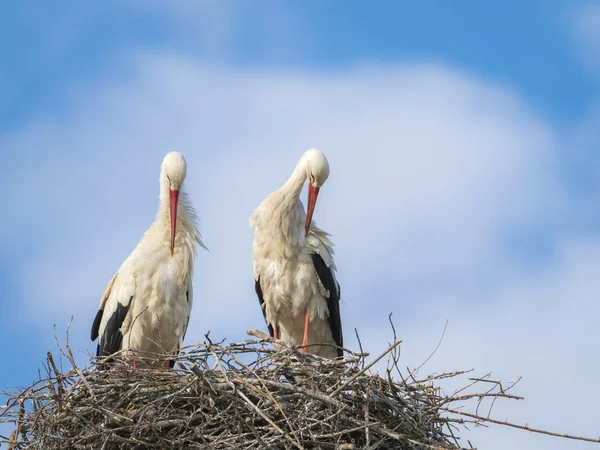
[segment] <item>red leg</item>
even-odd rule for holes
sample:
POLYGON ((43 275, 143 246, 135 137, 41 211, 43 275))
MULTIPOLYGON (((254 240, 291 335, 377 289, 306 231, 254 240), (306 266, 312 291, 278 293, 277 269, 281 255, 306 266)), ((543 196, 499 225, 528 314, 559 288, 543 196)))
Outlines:
POLYGON ((308 344, 308 340, 309 320, 309 315, 307 314, 306 313, 305 318, 304 331, 302 345, 303 347, 301 352, 308 353, 308 347, 307 349, 308 344))
POLYGON ((135 369, 137 369, 137 362, 136 360, 132 360, 132 364, 135 369))
POLYGON ((165 369, 169 369, 170 368, 170 364, 169 361, 165 361, 164 366, 165 369))

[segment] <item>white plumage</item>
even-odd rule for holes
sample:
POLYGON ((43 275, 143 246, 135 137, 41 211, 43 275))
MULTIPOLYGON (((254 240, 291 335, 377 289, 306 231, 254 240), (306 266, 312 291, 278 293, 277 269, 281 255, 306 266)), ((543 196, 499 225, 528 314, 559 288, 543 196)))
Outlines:
POLYGON ((155 220, 132 252, 109 283, 102 297, 99 310, 92 327, 91 340, 99 339, 97 356, 107 356, 122 350, 122 354, 133 361, 134 365, 155 365, 158 356, 171 353, 182 346, 188 323, 193 301, 192 282, 197 243, 203 247, 195 213, 182 187, 187 171, 186 161, 180 153, 170 152, 165 156, 161 168, 159 209, 155 220))
POLYGON ((319 190, 329 176, 329 165, 323 153, 315 149, 309 149, 301 158, 292 174, 282 187, 268 195, 251 216, 250 224, 255 227, 253 246, 253 264, 256 291, 271 335, 293 345, 309 346, 302 349, 321 356, 333 358, 343 354, 339 348, 343 346, 341 322, 339 309, 340 289, 335 277, 335 265, 333 259, 333 246, 327 233, 312 224, 312 217, 319 190), (308 215, 299 198, 302 188, 308 178, 309 185, 308 215))

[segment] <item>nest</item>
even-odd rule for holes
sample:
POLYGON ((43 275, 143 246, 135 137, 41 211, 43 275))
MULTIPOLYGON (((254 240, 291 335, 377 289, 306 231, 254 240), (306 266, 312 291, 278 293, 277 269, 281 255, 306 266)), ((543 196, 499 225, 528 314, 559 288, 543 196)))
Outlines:
MULTIPOLYGON (((343 360, 329 360, 305 354, 284 346, 275 349, 271 339, 256 331, 248 333, 264 338, 229 344, 208 342, 190 347, 179 354, 174 369, 134 369, 129 363, 116 361, 109 370, 98 370, 95 364, 83 369, 78 368, 68 345, 63 354, 72 367, 62 373, 49 352, 45 376, 28 388, 12 394, 6 407, 0 410, 0 421, 15 423, 13 435, 3 440, 13 449, 239 449, 461 449, 456 435, 457 427, 469 422, 478 423, 486 417, 464 415, 459 408, 465 400, 504 397, 514 398, 501 387, 474 394, 464 394, 461 389, 451 396, 442 395, 435 380, 462 375, 466 372, 455 372, 419 380, 412 374, 403 377, 398 367, 399 349, 397 341, 370 364, 366 364, 365 354, 348 353, 343 360), (383 376, 370 372, 370 367, 388 355, 388 368, 383 376)), ((491 380, 470 378, 469 385, 491 380)))

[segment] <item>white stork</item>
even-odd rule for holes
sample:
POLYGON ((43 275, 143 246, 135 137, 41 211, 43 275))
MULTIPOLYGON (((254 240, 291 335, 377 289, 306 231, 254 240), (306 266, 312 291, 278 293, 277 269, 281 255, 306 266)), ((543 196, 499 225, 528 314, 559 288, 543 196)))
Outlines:
POLYGON ((333 261, 333 246, 328 234, 311 223, 319 190, 329 176, 329 164, 323 153, 315 149, 310 149, 304 153, 292 174, 282 187, 268 195, 253 213, 250 219, 250 225, 255 227, 253 246, 253 265, 256 292, 271 336, 293 345, 303 345, 302 351, 330 358, 342 356, 343 339, 339 305, 340 288, 335 276, 335 265, 333 261), (299 197, 307 178, 309 182, 308 193, 308 215, 299 197))
MULTIPOLYGON (((170 152, 165 157, 161 165, 159 208, 155 221, 146 232, 136 247, 122 265, 109 283, 101 299, 99 310, 92 325, 91 334, 92 342, 99 337, 97 356, 102 357, 121 351, 137 367, 139 362, 146 366, 156 365, 157 356, 172 353, 181 348, 186 332, 193 299, 192 283, 196 243, 203 247, 195 213, 182 186, 186 176, 187 166, 184 158, 179 152, 170 152)), ((173 367, 174 361, 165 362, 165 367, 173 367)))

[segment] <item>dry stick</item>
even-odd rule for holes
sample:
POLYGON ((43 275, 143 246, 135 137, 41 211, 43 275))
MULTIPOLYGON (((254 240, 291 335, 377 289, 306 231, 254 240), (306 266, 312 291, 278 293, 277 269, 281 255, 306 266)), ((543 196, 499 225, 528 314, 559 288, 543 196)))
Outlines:
MULTIPOLYGON (((429 444, 427 444, 415 441, 401 434, 396 433, 380 427, 375 425, 370 425, 371 429, 376 432, 396 440, 400 441, 404 440, 415 445, 427 448, 434 450, 448 450, 448 447, 441 447, 429 444)), ((359 420, 352 418, 348 418, 351 422, 356 424, 360 424, 359 420)))
POLYGON ((452 398, 461 392, 466 390, 472 386, 478 384, 476 383, 481 382, 488 381, 484 378, 491 376, 491 372, 482 377, 476 378, 471 378, 467 379, 472 382, 463 387, 454 391, 452 395, 452 398))
POLYGON ((591 438, 553 432, 534 428, 527 425, 522 425, 516 424, 506 421, 502 421, 490 418, 487 418, 461 411, 445 408, 441 408, 450 413, 470 417, 482 421, 511 427, 528 431, 535 433, 570 439, 596 443, 600 443, 600 438, 591 438))
POLYGON ((8 440, 9 441, 1 441, 0 443, 8 443, 8 450, 14 450, 16 445, 18 444, 18 438, 19 430, 18 428, 13 431, 8 440))
MULTIPOLYGON (((367 427, 365 427, 365 433, 366 443, 367 449, 370 445, 370 441, 369 424, 369 401, 367 400, 366 402, 364 416, 367 427)), ((371 394, 370 391, 369 394, 371 394)))
POLYGON ((223 373, 228 381, 230 381, 233 388, 235 392, 239 395, 252 407, 256 410, 256 412, 274 427, 287 439, 299 449, 303 450, 303 448, 299 442, 295 441, 269 418, 240 391, 236 389, 234 383, 229 378, 221 362, 220 358, 213 351, 213 356, 215 357, 220 368, 223 373))
POLYGON ((506 398, 516 400, 524 400, 524 397, 510 394, 502 393, 495 393, 489 391, 485 393, 481 393, 467 394, 462 396, 452 397, 448 398, 444 403, 454 403, 459 401, 463 401, 470 400, 476 398, 481 399, 490 397, 497 398, 506 398))
POLYGON ((232 355, 233 359, 239 364, 255 376, 255 377, 262 385, 266 392, 270 398, 278 408, 288 425, 293 434, 299 446, 299 440, 293 427, 283 409, 280 404, 273 396, 264 383, 262 383, 262 378, 251 368, 238 358, 232 355))
POLYGON ((26 411, 24 403, 24 399, 20 401, 19 410, 19 414, 18 419, 17 428, 15 431, 15 436, 18 440, 18 435, 20 431, 23 440, 27 439, 25 427, 22 427, 24 420, 24 418, 26 411))
POLYGON ((261 445, 263 447, 265 447, 269 449, 274 449, 271 445, 266 443, 261 437, 256 429, 250 422, 247 418, 244 422, 246 426, 250 429, 256 439, 261 445))
POLYGON ((322 434, 315 437, 320 438, 327 438, 336 437, 340 436, 344 434, 349 434, 353 432, 362 430, 368 427, 379 424, 379 422, 373 422, 371 423, 359 426, 349 429, 341 431, 326 434, 322 434))
POLYGON ((96 399, 94 391, 89 383, 87 379, 79 368, 76 363, 68 342, 67 342, 66 346, 68 354, 68 358, 73 368, 77 373, 84 384, 87 388, 89 392, 91 397, 94 399, 96 399))
MULTIPOLYGON (((395 350, 391 353, 391 357, 392 358, 388 359, 388 366, 387 370, 388 378, 391 379, 391 370, 394 366, 399 374, 400 372, 398 366, 398 362, 400 358, 399 351, 395 350), (390 363, 390 359, 391 359, 391 365, 390 363)), ((389 322, 393 333, 393 338, 395 342, 397 339, 397 335, 395 326, 392 319, 392 313, 390 313, 388 317, 389 322)))
MULTIPOLYGON (((361 354, 363 354, 364 356, 365 353, 363 349, 362 342, 361 342, 359 334, 357 328, 355 328, 355 334, 357 339, 361 354)), ((365 361, 363 357, 362 362, 362 368, 364 368, 364 363, 365 361)))
POLYGON ((60 407, 62 400, 62 385, 60 382, 59 373, 55 365, 54 368, 57 382, 58 392, 54 388, 54 384, 52 380, 52 374, 50 371, 52 365, 54 365, 54 360, 52 360, 52 353, 48 352, 47 358, 48 360, 48 365, 46 367, 48 374, 48 378, 45 380, 48 381, 47 388, 52 391, 52 395, 58 399, 58 404, 60 407), (50 361, 53 361, 51 366, 50 361))
POLYGON ((368 365, 362 369, 350 378, 332 393, 328 397, 332 398, 340 392, 353 381, 364 373, 383 358, 387 354, 398 346, 403 340, 399 340, 394 343, 380 355, 368 365))
MULTIPOLYGON (((453 378, 457 376, 472 372, 474 369, 468 370, 460 370, 449 372, 447 372, 435 375, 430 375, 425 378, 416 380, 413 382, 417 384, 423 383, 430 382, 434 380, 438 380, 448 378, 453 378)), ((465 389, 463 387, 459 390, 455 391, 452 395, 454 395, 459 392, 465 389)))
POLYGON ((453 432, 451 424, 449 422, 445 422, 447 423, 445 424, 450 433, 450 434, 454 440, 454 441, 458 448, 460 448, 460 445, 457 438, 453 432))
MULTIPOLYGON (((265 414, 246 396, 241 391, 236 389, 236 393, 249 405, 265 420, 279 432, 285 437, 289 439, 288 433, 286 433, 278 426, 265 414)), ((290 440, 297 448, 302 449, 304 448, 300 444, 290 440)))
MULTIPOLYGON (((508 388, 504 389, 501 382, 498 382, 498 383, 500 387, 500 391, 503 395, 504 394, 509 390, 513 388, 521 379, 521 377, 519 377, 516 381, 509 385, 508 388)), ((489 418, 491 416, 492 410, 498 397, 495 397, 492 401, 489 409, 487 417, 489 418)), ((524 399, 522 396, 520 399, 524 399)))
MULTIPOLYGON (((369 356, 363 353, 358 354, 349 349, 332 344, 311 344, 303 347, 299 346, 298 345, 298 349, 302 348, 319 347, 331 347, 337 349, 341 349, 350 354, 356 357, 369 356)), ((247 330, 247 334, 258 338, 263 341, 274 343, 282 342, 280 340, 273 338, 258 330, 247 330)))
POLYGON ((282 383, 270 380, 262 380, 265 384, 280 388, 281 389, 303 394, 307 396, 326 403, 336 408, 344 408, 347 406, 344 403, 334 399, 324 394, 310 389, 295 385, 282 383))
POLYGON ((413 378, 420 369, 432 358, 439 348, 442 342, 446 332, 448 324, 448 320, 446 320, 445 326, 437 345, 433 351, 428 357, 421 365, 411 372, 409 376, 413 378))
MULTIPOLYGON (((500 382, 497 382, 494 386, 487 391, 484 395, 480 396, 476 406, 475 414, 479 415, 479 410, 482 404, 484 399, 486 398, 488 394, 494 394, 493 399, 488 410, 487 416, 488 418, 491 416, 492 412, 496 399, 500 396, 508 396, 508 394, 505 394, 503 390, 500 382), (500 388, 498 393, 494 392, 497 387, 500 388)), ((519 398, 522 399, 524 398, 519 398)))
POLYGON ((269 341, 276 341, 275 339, 264 333, 258 330, 248 330, 247 333, 248 335, 256 337, 262 340, 269 341))
MULTIPOLYGON (((90 393, 91 397, 95 399, 95 396, 93 390, 86 377, 84 377, 82 372, 77 365, 73 354, 69 344, 69 333, 71 325, 74 319, 74 316, 71 316, 69 322, 67 326, 66 335, 66 340, 65 345, 67 352, 63 352, 60 346, 56 332, 56 324, 54 327, 54 338, 57 346, 63 355, 65 355, 71 364, 74 370, 76 370, 81 379, 88 389, 90 393)), ((50 352, 47 353, 51 356, 50 352)))

